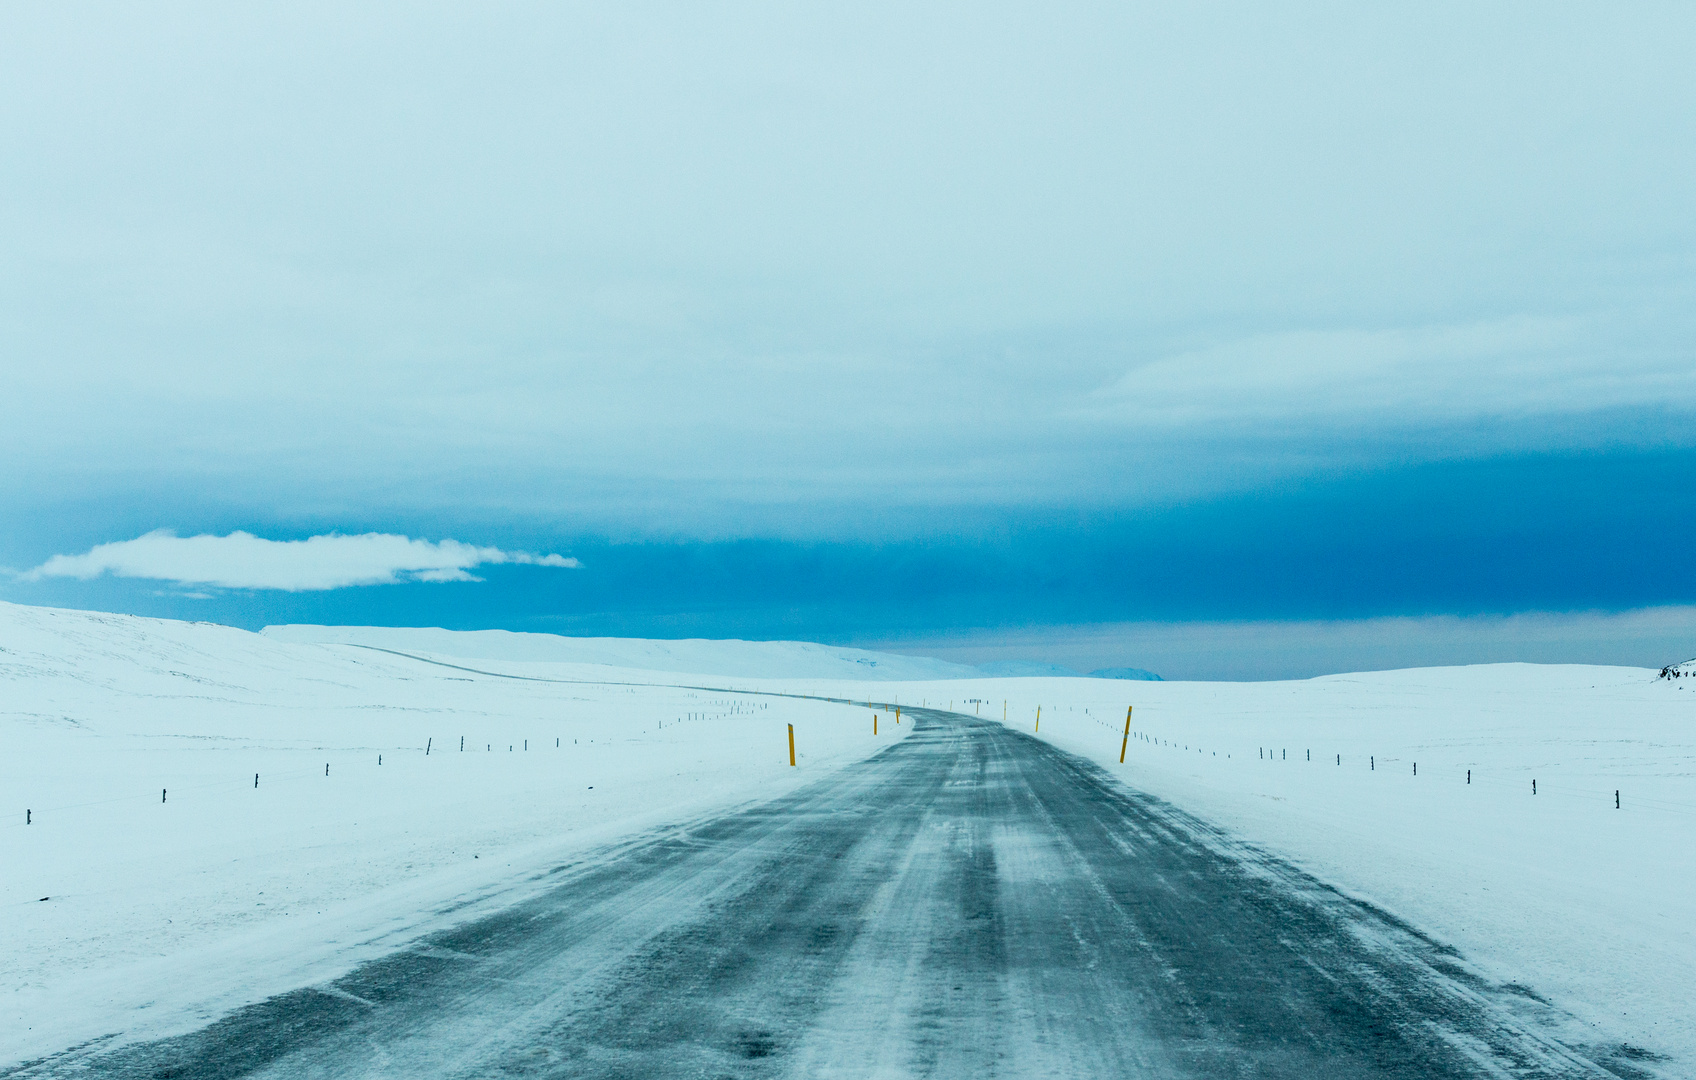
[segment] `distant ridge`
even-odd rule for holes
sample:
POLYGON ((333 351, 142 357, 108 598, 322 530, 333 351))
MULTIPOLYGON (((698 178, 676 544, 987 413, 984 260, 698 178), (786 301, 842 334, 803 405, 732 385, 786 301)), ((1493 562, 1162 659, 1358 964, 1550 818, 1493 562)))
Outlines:
POLYGON ((1097 669, 1086 673, 1059 665, 1033 661, 1011 660, 994 662, 978 665, 978 670, 985 675, 993 677, 1047 677, 1094 678, 1147 681, 1165 681, 1157 674, 1143 669, 1131 667, 1120 667, 1097 669))
POLYGON ((1089 673, 1092 677, 1110 679, 1150 681, 1164 681, 1160 675, 1144 669, 1129 667, 1115 667, 1094 670, 1089 673))
POLYGON ((567 636, 499 630, 451 631, 447 629, 305 625, 265 626, 262 636, 295 643, 364 645, 404 652, 415 652, 470 659, 605 665, 633 669, 754 678, 826 678, 869 681, 918 681, 982 677, 978 669, 937 659, 877 652, 805 642, 692 639, 678 640, 567 636))
POLYGON ((1034 661, 1011 660, 1007 661, 996 661, 978 665, 977 670, 985 675, 995 677, 1085 677, 1082 672, 1064 666, 1034 661))

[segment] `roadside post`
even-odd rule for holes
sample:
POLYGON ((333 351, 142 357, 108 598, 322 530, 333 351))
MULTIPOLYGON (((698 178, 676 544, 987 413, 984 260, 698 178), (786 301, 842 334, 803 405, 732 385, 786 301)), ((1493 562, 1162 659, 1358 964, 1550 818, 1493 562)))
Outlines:
POLYGON ((1122 765, 1125 760, 1126 752, 1128 745, 1128 738, 1130 731, 1132 713, 1134 706, 1128 706, 1125 727, 1124 736, 1122 740, 1121 753, 1119 761, 1122 765))

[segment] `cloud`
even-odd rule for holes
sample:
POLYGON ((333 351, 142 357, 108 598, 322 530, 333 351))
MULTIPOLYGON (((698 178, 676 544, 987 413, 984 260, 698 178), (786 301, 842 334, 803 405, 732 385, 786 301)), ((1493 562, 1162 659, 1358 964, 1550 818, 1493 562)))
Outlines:
POLYGON ((468 570, 488 564, 517 564, 579 569, 580 561, 556 554, 541 555, 475 546, 452 540, 433 542, 394 534, 370 533, 356 535, 326 534, 295 541, 273 541, 238 530, 226 536, 201 535, 183 538, 168 530, 157 530, 134 539, 101 544, 81 555, 56 555, 22 576, 25 581, 56 577, 89 579, 105 575, 172 581, 184 585, 293 591, 318 591, 353 586, 422 582, 481 581, 468 570))
POLYGON ((1189 428, 1215 433, 1258 424, 1278 425, 1284 431, 1346 425, 1419 427, 1486 418, 1560 417, 1610 409, 1656 407, 1696 409, 1696 380, 1687 355, 1644 348, 1631 362, 1623 362, 1617 344, 1628 336, 1625 328, 1602 319, 1518 318, 1468 324, 1373 330, 1344 329, 1259 334, 1142 363, 1099 393, 1082 412, 1169 430, 1189 428))

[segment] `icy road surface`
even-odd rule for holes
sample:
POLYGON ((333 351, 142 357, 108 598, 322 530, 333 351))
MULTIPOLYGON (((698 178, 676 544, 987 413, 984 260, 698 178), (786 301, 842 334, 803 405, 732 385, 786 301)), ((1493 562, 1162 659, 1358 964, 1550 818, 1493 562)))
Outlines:
POLYGON ((1093 1077, 1632 1077, 1633 1063, 1578 1046, 1583 1031, 1524 987, 1490 985, 1451 950, 1157 800, 1129 791, 1096 766, 989 720, 915 709, 915 735, 774 803, 665 830, 557 870, 558 887, 507 911, 432 937, 328 985, 281 995, 183 1037, 103 1051, 93 1046, 23 1066, 15 1076, 176 1077, 1093 1077))

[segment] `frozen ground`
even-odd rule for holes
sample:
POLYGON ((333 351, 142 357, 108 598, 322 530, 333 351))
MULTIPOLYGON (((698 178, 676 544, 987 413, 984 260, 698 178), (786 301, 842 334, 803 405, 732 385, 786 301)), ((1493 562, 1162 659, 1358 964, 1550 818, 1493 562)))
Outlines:
MULTIPOLYGON (((0 956, 6 957, 0 1062, 47 1052, 116 1030, 135 1038, 180 1032, 292 986, 322 983, 423 934, 534 900, 546 887, 541 870, 655 825, 788 793, 899 738, 886 719, 875 741, 863 708, 653 685, 711 680, 486 656, 448 642, 433 663, 344 645, 303 645, 216 627, 0 605, 0 866, 0 956), (789 770, 783 750, 784 724, 795 723, 804 768, 789 770)), ((1084 679, 980 679, 868 685, 801 672, 789 679, 716 678, 739 689, 918 702, 978 714, 1029 731, 1042 705, 1041 737, 1434 935, 1501 982, 1547 997, 1661 1075, 1691 1075, 1696 1039, 1687 1003, 1696 991, 1696 732, 1696 680, 1660 681, 1641 669, 1493 665, 1262 684, 1116 683, 1084 679), (1136 704, 1126 765, 1117 764, 1125 704, 1136 704)))

